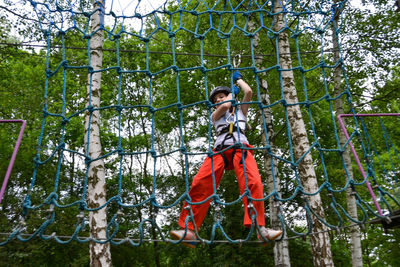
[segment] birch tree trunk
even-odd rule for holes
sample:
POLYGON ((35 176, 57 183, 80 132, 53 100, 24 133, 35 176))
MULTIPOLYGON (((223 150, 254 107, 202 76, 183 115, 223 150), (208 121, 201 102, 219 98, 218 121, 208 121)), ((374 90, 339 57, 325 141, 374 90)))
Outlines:
MULTIPOLYGON (((363 267, 362 258, 361 235, 360 229, 358 225, 350 227, 351 242, 352 262, 352 267, 363 267)), ((338 36, 336 30, 338 25, 339 19, 340 10, 337 10, 333 22, 336 26, 332 25, 332 31, 333 55, 334 62, 339 62, 340 58, 339 48, 338 41, 339 43, 338 36)), ((356 201, 350 186, 346 191, 347 211, 352 218, 358 219, 356 201)), ((341 86, 341 63, 334 69, 334 98, 338 97, 342 93, 341 86)), ((353 170, 352 168, 350 151, 347 146, 343 154, 344 162, 348 172, 348 178, 353 180, 353 170)), ((345 113, 344 110, 342 98, 337 98, 335 102, 335 106, 337 115, 345 113)), ((347 140, 343 132, 339 130, 339 138, 340 146, 343 147, 347 140)))
MULTIPOLYGON (((106 187, 104 161, 100 159, 91 162, 88 168, 88 207, 92 209, 97 208, 106 203, 106 187)), ((85 144, 86 154, 92 159, 96 159, 102 155, 102 149, 100 139, 100 114, 99 110, 92 111, 88 110, 85 115, 85 144)), ((101 26, 102 15, 100 9, 92 14, 90 24, 91 31, 93 34, 90 40, 90 64, 94 71, 98 70, 102 68, 102 61, 103 55, 102 51, 104 40, 104 31, 100 30, 96 32, 101 26)), ((94 242, 89 242, 90 258, 90 266, 112 266, 110 247, 110 243, 101 244, 94 242)), ((99 210, 89 212, 89 224, 91 237, 97 239, 106 239, 107 216, 105 207, 99 210)), ((100 107, 101 72, 94 72, 88 74, 87 95, 87 107, 91 106, 95 109, 100 107)), ((103 4, 103 0, 92 1, 94 10, 99 9, 103 4)))
MULTIPOLYGON (((264 165, 266 172, 266 180, 268 192, 271 192, 275 190, 279 193, 281 188, 279 179, 276 159, 272 157, 274 169, 272 166, 271 158, 266 151, 264 154, 264 165), (275 188, 274 185, 273 177, 275 177, 275 188)), ((274 258, 275 266, 284 267, 290 267, 290 260, 288 242, 285 238, 282 241, 275 243, 274 250, 274 258)), ((264 117, 266 124, 267 133, 262 132, 261 134, 263 146, 267 145, 266 135, 270 146, 273 147, 272 137, 274 134, 272 119, 272 113, 270 108, 266 108, 264 111, 264 117)), ((279 205, 273 198, 269 198, 269 202, 270 220, 271 228, 276 229, 280 229, 281 227, 280 221, 278 216, 279 210, 279 205)), ((261 94, 261 100, 264 105, 270 105, 270 100, 268 92, 268 84, 265 79, 259 78, 260 89, 262 90, 261 94)), ((258 48, 260 39, 258 32, 253 39, 253 47, 255 51, 258 48)), ((264 69, 262 65, 262 58, 255 58, 255 64, 258 69, 264 69)), ((257 28, 254 22, 250 21, 248 25, 250 31, 253 31, 257 28)), ((262 127, 263 131, 264 127, 262 127)))
MULTIPOLYGON (((299 105, 291 105, 299 102, 294 82, 294 78, 293 71, 281 71, 282 82, 284 97, 288 105, 287 110, 291 136, 294 147, 295 156, 298 159, 304 155, 310 147, 304 122, 299 105)), ((330 241, 326 226, 319 221, 314 215, 313 218, 313 231, 315 234, 310 235, 314 266, 334 266, 332 257, 330 241)), ((305 191, 314 193, 318 190, 318 186, 311 153, 307 153, 298 167, 298 170, 301 182, 305 191)), ((285 70, 292 69, 292 63, 290 53, 289 35, 287 30, 283 30, 278 36, 279 61, 281 69, 285 70)), ((281 1, 274 0, 274 17, 275 21, 274 30, 276 33, 285 28, 285 20, 281 1)), ((325 216, 320 195, 316 194, 317 195, 307 196, 310 207, 318 216, 324 218, 325 216)))
MULTIPOLYGON (((267 152, 265 152, 264 162, 264 166, 266 171, 268 192, 271 192, 275 190, 279 193, 281 189, 279 176, 276 159, 272 157, 273 164, 272 166, 271 158, 267 152), (274 184, 274 176, 275 178, 275 187, 274 184)), ((274 253, 274 258, 275 266, 280 267, 290 267, 289 243, 287 239, 283 239, 282 241, 276 243, 273 249, 274 253)), ((270 198, 269 200, 270 218, 271 228, 275 229, 279 229, 282 227, 278 216, 280 206, 278 202, 274 198, 270 198)), ((270 108, 264 110, 267 132, 267 137, 269 141, 269 145, 273 147, 272 137, 274 133, 273 131, 272 116, 270 108)), ((267 92, 267 87, 268 85, 265 80, 261 79, 261 88, 265 91, 261 96, 263 105, 269 105, 270 101, 269 96, 267 92)), ((267 141, 265 138, 265 133, 262 133, 262 141, 264 146, 267 145, 267 141)))

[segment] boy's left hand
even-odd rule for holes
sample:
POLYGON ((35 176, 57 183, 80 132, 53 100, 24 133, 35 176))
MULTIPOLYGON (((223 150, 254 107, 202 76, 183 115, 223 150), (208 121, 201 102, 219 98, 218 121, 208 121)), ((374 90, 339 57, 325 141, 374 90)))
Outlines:
POLYGON ((238 87, 234 85, 232 88, 232 90, 231 90, 234 95, 240 94, 239 93, 240 91, 238 87))

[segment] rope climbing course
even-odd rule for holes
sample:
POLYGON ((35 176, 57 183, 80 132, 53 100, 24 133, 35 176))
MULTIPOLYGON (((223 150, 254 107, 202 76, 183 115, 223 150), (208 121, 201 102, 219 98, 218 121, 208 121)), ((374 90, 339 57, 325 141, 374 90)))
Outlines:
MULTIPOLYGON (((258 1, 209 1, 205 0, 165 1, 158 4, 152 1, 134 1, 122 8, 118 1, 91 4, 87 1, 29 1, 25 4, 34 14, 46 45, 43 116, 32 178, 24 200, 19 223, 6 238, 0 239, 1 246, 15 239, 25 242, 37 237, 65 244, 72 241, 139 245, 148 241, 179 243, 184 241, 172 241, 167 233, 176 226, 179 211, 185 201, 192 207, 210 200, 213 214, 209 219, 212 226, 207 230, 195 232, 199 243, 208 244, 222 242, 238 244, 256 241, 257 224, 254 203, 264 201, 266 215, 275 217, 285 234, 279 239, 302 237, 364 223, 376 218, 386 220, 391 216, 397 216, 400 203, 398 137, 392 136, 390 130, 399 126, 399 114, 370 114, 361 116, 354 110, 339 41, 337 45, 340 57, 336 61, 333 55, 332 35, 340 36, 341 24, 336 24, 336 17, 345 6, 347 1, 258 1), (264 198, 252 198, 246 176, 245 190, 234 198, 226 193, 231 189, 214 186, 213 194, 202 202, 192 202, 188 192, 192 179, 204 157, 212 158, 221 153, 213 151, 215 131, 212 126, 211 115, 216 105, 209 100, 210 91, 221 84, 233 89, 235 71, 240 71, 253 90, 253 99, 245 104, 231 100, 235 114, 241 105, 250 104, 246 135, 254 147, 246 147, 238 142, 234 145, 243 151, 254 153, 264 185, 271 183, 273 190, 264 189, 264 198), (253 224, 243 235, 232 233, 226 225, 231 218, 226 210, 240 206, 244 198, 249 200, 249 211, 253 224), (90 234, 89 216, 100 211, 106 212, 105 236, 100 238, 90 234), (105 184, 103 192, 90 189, 94 179, 91 172, 104 172, 105 184), (338 68, 343 74, 342 92, 333 92, 333 74, 338 68), (347 211, 346 193, 350 189, 356 204, 357 218, 347 211), (343 156, 346 149, 352 150, 352 159, 360 168, 350 171, 343 156), (335 102, 343 101, 347 114, 337 114, 335 102), (99 15, 99 27, 92 32, 90 25, 94 14, 99 15), (106 200, 97 205, 90 200, 91 193, 106 200), (269 214, 271 198, 276 204, 277 214, 269 214), (100 146, 102 153, 92 154, 92 145, 100 146), (346 143, 341 143, 340 136, 345 131, 346 143), (92 62, 101 53, 102 62, 92 62), (282 46, 281 39, 286 39, 288 45, 282 46), (273 171, 266 171, 267 162, 273 171), (104 40, 97 45, 102 33, 104 40), (58 232, 61 223, 64 231, 58 232), (91 142, 98 137, 100 142, 91 142)), ((239 121, 234 121, 231 131, 240 131, 239 121)), ((185 223, 193 222, 193 215, 190 211, 185 223)))

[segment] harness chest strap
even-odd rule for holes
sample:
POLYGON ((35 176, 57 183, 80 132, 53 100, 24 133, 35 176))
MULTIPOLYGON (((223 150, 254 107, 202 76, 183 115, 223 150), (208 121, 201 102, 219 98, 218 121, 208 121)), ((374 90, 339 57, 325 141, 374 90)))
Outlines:
MULTIPOLYGON (((229 132, 230 135, 232 135, 234 131, 237 131, 237 127, 234 122, 230 122, 229 125, 221 125, 218 127, 216 135, 218 136, 225 133, 229 132)), ((245 135, 245 131, 241 128, 239 126, 239 130, 241 134, 245 135)), ((246 122, 245 120, 239 120, 239 122, 247 123, 246 122)))
MULTIPOLYGON (((233 135, 233 132, 237 131, 237 126, 233 125, 232 126, 232 132, 231 129, 230 130, 231 126, 231 125, 226 125, 228 126, 225 126, 218 131, 216 135, 219 136, 222 134, 229 132, 227 136, 232 135, 233 135)), ((245 135, 245 134, 244 130, 239 127, 239 132, 244 135, 245 135)))

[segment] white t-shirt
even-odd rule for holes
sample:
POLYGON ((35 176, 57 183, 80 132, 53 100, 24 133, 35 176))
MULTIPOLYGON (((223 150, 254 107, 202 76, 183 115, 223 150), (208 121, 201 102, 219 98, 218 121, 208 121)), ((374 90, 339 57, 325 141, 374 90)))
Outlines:
MULTIPOLYGON (((233 122, 235 127, 239 126, 243 133, 245 130, 247 118, 239 107, 237 111, 232 114, 229 110, 222 116, 217 121, 213 122, 213 124, 216 130, 217 135, 224 128, 229 126, 229 121, 227 121, 228 117, 231 120, 233 116, 233 122)), ((226 132, 219 135, 214 145, 214 148, 223 143, 225 139, 224 145, 231 145, 238 142, 244 144, 248 144, 248 141, 245 135, 241 133, 239 135, 237 129, 234 129, 233 133, 233 137, 225 137, 230 133, 226 132)))

